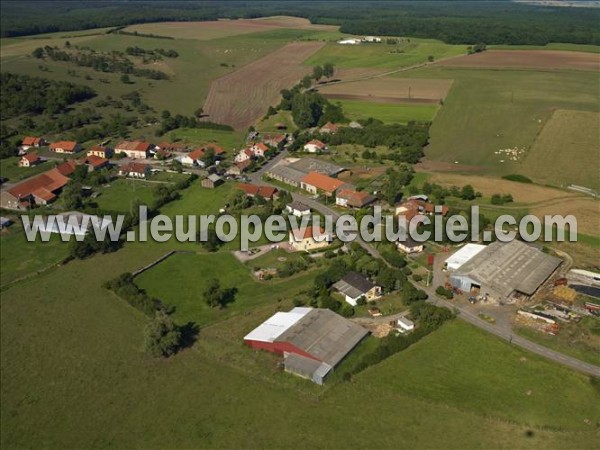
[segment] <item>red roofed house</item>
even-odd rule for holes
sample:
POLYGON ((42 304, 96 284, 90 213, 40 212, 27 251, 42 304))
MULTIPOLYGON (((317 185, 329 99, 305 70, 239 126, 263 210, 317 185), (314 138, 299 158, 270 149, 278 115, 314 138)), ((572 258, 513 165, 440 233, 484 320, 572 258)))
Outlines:
POLYGON ((9 209, 25 209, 34 205, 44 205, 56 200, 58 192, 71 180, 65 176, 56 168, 48 171, 25 180, 24 181, 1 193, 1 207, 9 209))
POLYGON ((79 151, 81 148, 77 142, 73 141, 59 141, 50 144, 50 150, 59 153, 64 153, 73 154, 79 151))
POLYGON ((29 153, 22 156, 18 163, 19 167, 32 167, 42 162, 41 158, 36 154, 34 153, 29 153))
POLYGON ((342 189, 337 192, 336 197, 336 205, 344 207, 359 208, 364 207, 373 202, 377 199, 375 197, 365 192, 359 192, 354 190, 348 189, 342 189))
POLYGON ((286 140, 286 135, 282 134, 263 134, 263 141, 264 143, 273 147, 279 148, 285 144, 286 140))
POLYGON ((57 170, 64 176, 68 176, 72 174, 75 170, 78 164, 77 162, 73 160, 69 160, 62 163, 56 166, 56 170, 57 170))
POLYGON ((112 155, 112 149, 100 145, 96 145, 92 147, 87 151, 87 156, 95 156, 103 158, 110 158, 112 155))
POLYGON ((337 190, 344 186, 348 186, 347 184, 340 180, 328 176, 318 172, 310 172, 301 179, 300 187, 305 190, 313 194, 317 194, 321 192, 328 196, 332 196, 337 190))
POLYGON ((151 146, 148 142, 142 141, 123 141, 115 147, 115 153, 125 153, 127 157, 134 159, 146 159, 151 146))
POLYGON ((301 228, 292 229, 289 233, 289 244, 297 251, 308 251, 329 246, 333 240, 333 235, 327 232, 322 228, 310 225, 303 229, 301 228))
POLYGON ((262 143, 255 144, 251 147, 250 148, 256 157, 265 157, 265 152, 269 151, 269 147, 265 144, 261 142, 262 143))
POLYGON ((245 171, 246 171, 251 164, 253 162, 250 160, 240 162, 236 163, 227 169, 226 174, 229 175, 240 175, 245 171))
POLYGON ((199 148, 192 151, 187 154, 181 158, 181 163, 185 165, 192 166, 197 166, 204 167, 204 163, 201 159, 204 155, 204 150, 199 148))
POLYGON ((212 148, 216 156, 223 154, 225 151, 223 148, 215 144, 211 143, 209 144, 207 144, 202 147, 201 148, 205 151, 212 148))
POLYGON ((119 175, 134 178, 146 178, 150 171, 150 165, 142 163, 131 162, 127 164, 120 167, 119 171, 119 175))
POLYGON ((323 133, 328 133, 335 134, 338 130, 338 126, 332 123, 332 122, 328 122, 320 128, 320 132, 323 133))
POLYGON ((37 147, 35 148, 42 146, 46 144, 46 142, 43 138, 39 137, 34 137, 28 136, 23 139, 21 147, 24 151, 32 147, 37 147))
POLYGON ((272 199, 277 196, 278 189, 269 186, 241 183, 236 186, 240 189, 245 192, 246 195, 250 197, 261 197, 265 199, 272 199))
POLYGON ((109 160, 95 155, 89 155, 85 160, 85 164, 87 164, 89 168, 89 171, 92 171, 101 169, 108 166, 109 164, 109 160))
POLYGON ((310 141, 304 145, 304 151, 306 151, 310 153, 316 153, 327 150, 327 148, 326 144, 325 144, 319 140, 314 139, 310 141))

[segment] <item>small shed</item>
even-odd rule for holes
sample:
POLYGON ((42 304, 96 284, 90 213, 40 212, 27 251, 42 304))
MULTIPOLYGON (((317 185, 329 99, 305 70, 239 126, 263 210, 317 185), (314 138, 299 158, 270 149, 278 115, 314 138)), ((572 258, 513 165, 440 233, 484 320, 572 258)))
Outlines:
POLYGON ((4 229, 9 227, 13 223, 12 220, 6 217, 0 217, 0 229, 4 229))
POLYGON ((223 182, 222 178, 215 174, 211 174, 206 178, 201 181, 201 183, 202 187, 212 189, 219 185, 223 182))

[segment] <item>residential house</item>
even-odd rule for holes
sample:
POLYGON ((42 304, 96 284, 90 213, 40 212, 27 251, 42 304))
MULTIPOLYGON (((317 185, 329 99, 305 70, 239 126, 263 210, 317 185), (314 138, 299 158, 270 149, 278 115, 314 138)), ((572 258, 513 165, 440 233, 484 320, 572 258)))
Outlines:
POLYGON ((256 157, 266 157, 265 154, 270 148, 265 144, 261 142, 251 146, 250 149, 256 157))
POLYGON ((285 134, 263 134, 263 142, 268 145, 276 148, 281 149, 284 145, 287 139, 285 134))
POLYGON ((420 214, 425 214, 429 215, 438 214, 445 216, 448 214, 449 210, 448 206, 444 205, 437 205, 424 201, 416 196, 408 199, 407 201, 397 205, 395 211, 396 215, 401 215, 406 217, 407 221, 410 221, 414 217, 420 214))
POLYGON ((9 209, 25 209, 37 205, 45 205, 50 203, 56 199, 59 192, 70 180, 57 169, 59 168, 55 168, 40 174, 29 178, 14 186, 6 191, 2 191, 0 203, 1 207, 9 209))
POLYGON ((310 225, 302 229, 303 228, 292 229, 289 233, 289 243, 291 247, 297 251, 309 251, 324 248, 330 245, 334 239, 332 233, 328 233, 324 230, 325 229, 310 225))
POLYGON ((313 139, 304 145, 304 151, 311 153, 316 153, 320 152, 328 150, 327 149, 327 145, 321 141, 316 139, 313 139))
POLYGON ((293 202, 286 205, 286 210, 288 213, 293 215, 299 217, 306 215, 309 215, 311 211, 310 207, 298 201, 293 201, 293 202))
POLYGON ((361 192, 350 189, 342 189, 337 192, 336 197, 336 205, 344 207, 355 208, 362 208, 376 201, 376 197, 373 196, 365 192, 361 192))
POLYGON ((223 182, 222 178, 215 174, 211 174, 206 178, 204 178, 201 182, 202 187, 210 189, 214 189, 217 186, 223 182))
POLYGON ((301 189, 305 190, 313 194, 317 194, 321 192, 330 197, 334 195, 337 190, 345 186, 348 186, 348 184, 340 180, 328 176, 318 172, 310 172, 301 179, 301 183, 300 185, 301 189))
POLYGON ((249 148, 245 148, 245 149, 240 150, 238 154, 234 157, 234 162, 237 163, 243 162, 245 161, 252 160, 255 156, 254 152, 249 148))
POLYGON ((41 163, 43 161, 42 160, 37 154, 33 153, 27 153, 21 157, 18 163, 19 167, 32 167, 37 165, 41 163))
POLYGON ((112 149, 101 145, 94 145, 94 146, 90 148, 87 152, 87 156, 94 156, 107 159, 111 157, 113 153, 112 149))
POLYGON ((50 144, 50 150, 58 153, 62 153, 73 154, 78 152, 81 148, 77 142, 73 141, 59 141, 50 144))
POLYGON ((135 141, 123 141, 118 144, 115 148, 115 153, 124 153, 128 157, 134 159, 145 159, 148 157, 150 149, 152 145, 145 141, 137 140, 135 141))
POLYGON ((27 150, 32 147, 38 148, 39 147, 46 145, 46 141, 41 137, 37 137, 27 136, 22 140, 21 149, 26 150, 27 150))
POLYGON ((196 149, 183 156, 180 160, 182 164, 190 166, 195 166, 204 167, 205 165, 201 158, 204 156, 204 150, 200 149, 196 149))
POLYGON ((248 169, 252 162, 251 160, 247 160, 241 162, 235 163, 230 167, 227 169, 226 174, 227 175, 239 176, 240 175, 248 169))
POLYGON ((238 183, 237 188, 245 192, 246 195, 250 197, 261 197, 267 200, 271 200, 276 197, 278 190, 275 188, 270 186, 258 185, 243 183, 238 183))
POLYGON ((338 126, 334 124, 331 122, 327 122, 326 124, 321 127, 319 131, 322 133, 329 134, 335 134, 338 130, 338 126))
POLYGON ((364 276, 356 272, 351 271, 340 280, 333 285, 334 289, 345 297, 345 301, 351 305, 356 306, 360 298, 364 298, 367 301, 374 301, 382 296, 382 291, 381 287, 374 284, 364 276))
POLYGON ((90 172, 91 171, 99 170, 101 169, 109 166, 109 160, 95 155, 88 155, 84 161, 84 162, 88 167, 90 172))
POLYGON ((134 178, 147 178, 150 172, 151 167, 147 164, 134 162, 131 162, 127 164, 120 167, 119 171, 119 175, 134 178))
POLYGON ((402 241, 398 241, 397 244, 398 249, 402 251, 407 254, 418 253, 424 251, 424 244, 416 241, 409 236, 405 236, 407 238, 402 241))

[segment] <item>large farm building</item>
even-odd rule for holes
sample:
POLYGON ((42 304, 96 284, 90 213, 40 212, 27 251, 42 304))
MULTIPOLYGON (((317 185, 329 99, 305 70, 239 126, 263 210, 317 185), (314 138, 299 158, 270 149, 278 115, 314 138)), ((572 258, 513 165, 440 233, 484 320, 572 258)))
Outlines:
MULTIPOLYGON (((544 253, 538 249, 519 241, 514 240, 508 243, 495 242, 482 249, 474 249, 470 252, 470 257, 460 264, 450 276, 450 281, 453 286, 465 292, 475 292, 499 302, 508 302, 518 297, 533 295, 537 290, 554 272, 561 263, 561 259, 544 253)), ((454 261, 453 257, 448 259, 454 261)))
POLYGON ((368 334, 367 330, 356 324, 327 309, 316 309, 308 307, 297 307, 288 312, 278 312, 244 337, 244 341, 250 348, 266 350, 284 356, 284 365, 286 371, 311 380, 318 384, 323 384, 324 379, 331 370, 368 334))

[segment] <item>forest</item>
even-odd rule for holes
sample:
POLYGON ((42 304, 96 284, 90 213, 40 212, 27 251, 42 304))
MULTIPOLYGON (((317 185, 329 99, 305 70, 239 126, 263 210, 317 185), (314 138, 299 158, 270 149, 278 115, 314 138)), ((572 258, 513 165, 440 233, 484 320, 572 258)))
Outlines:
POLYGON ((587 44, 600 44, 600 10, 596 8, 571 8, 530 5, 505 1, 490 2, 478 1, 403 2, 399 1, 382 2, 346 1, 341 9, 339 2, 255 1, 251 2, 223 1, 188 2, 180 1, 94 1, 84 2, 23 0, 19 2, 3 2, 0 23, 1 36, 6 37, 104 27, 117 27, 132 24, 149 22, 215 20, 219 18, 252 18, 276 15, 290 15, 307 18, 316 23, 340 25, 342 31, 347 33, 435 38, 448 43, 474 44, 480 42, 491 44, 520 44, 541 45, 551 42, 587 44))

